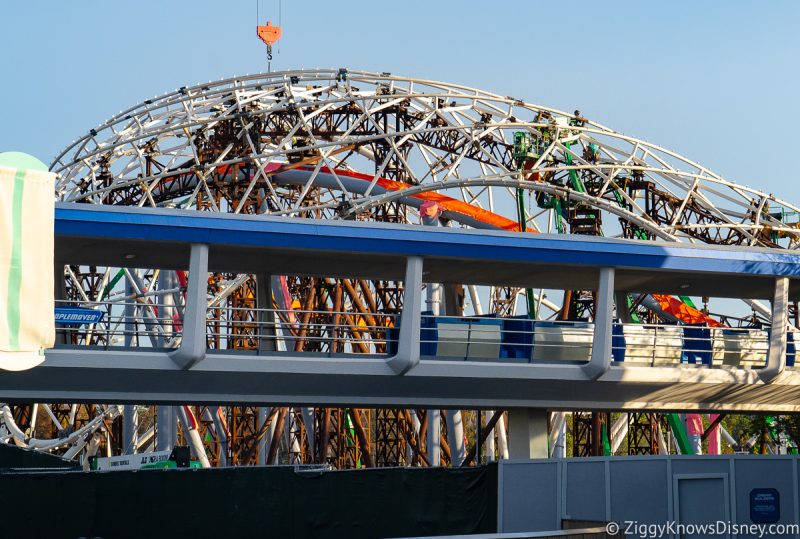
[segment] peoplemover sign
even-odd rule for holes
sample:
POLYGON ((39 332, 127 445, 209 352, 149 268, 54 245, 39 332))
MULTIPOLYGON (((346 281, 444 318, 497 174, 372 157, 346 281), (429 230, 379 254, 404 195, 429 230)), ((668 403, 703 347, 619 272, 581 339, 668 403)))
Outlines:
POLYGON ((98 324, 103 318, 104 312, 92 309, 80 307, 57 307, 55 310, 55 323, 68 326, 79 326, 87 324, 98 324))

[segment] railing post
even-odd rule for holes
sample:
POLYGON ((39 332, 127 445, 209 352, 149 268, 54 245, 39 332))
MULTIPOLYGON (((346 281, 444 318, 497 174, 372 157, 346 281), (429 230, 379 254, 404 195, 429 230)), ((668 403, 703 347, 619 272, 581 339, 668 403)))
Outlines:
POLYGON ((208 245, 202 244, 192 244, 191 249, 189 273, 187 286, 182 338, 180 347, 170 354, 171 359, 182 369, 188 369, 205 358, 207 344, 206 337, 207 284, 208 276, 208 245))
MULTIPOLYGON (((63 263, 56 262, 54 265, 54 290, 55 306, 58 307, 67 299, 65 272, 63 263)), ((69 326, 63 325, 60 328, 56 326, 56 338, 54 346, 71 343, 71 338, 68 330, 69 326)))
POLYGON ((600 377, 610 368, 612 339, 614 280, 614 268, 605 267, 600 269, 598 288, 595 308, 593 340, 591 358, 582 368, 587 377, 594 380, 600 377))
POLYGON ((396 374, 404 374, 417 365, 420 359, 420 339, 422 292, 422 280, 423 258, 418 256, 411 256, 407 258, 404 286, 404 299, 401 317, 397 350, 397 354, 387 360, 388 365, 396 374))
POLYGON ((789 281, 788 277, 777 277, 775 281, 774 296, 772 304, 771 328, 766 366, 758 372, 764 382, 770 382, 783 372, 786 362, 788 311, 788 303, 789 281))

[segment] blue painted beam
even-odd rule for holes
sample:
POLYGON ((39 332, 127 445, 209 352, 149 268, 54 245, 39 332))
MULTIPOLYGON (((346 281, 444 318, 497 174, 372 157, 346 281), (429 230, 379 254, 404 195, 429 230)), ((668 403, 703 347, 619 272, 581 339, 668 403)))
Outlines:
POLYGON ((800 255, 787 251, 780 252, 758 248, 683 245, 579 236, 513 233, 496 231, 455 229, 345 221, 328 221, 139 208, 57 204, 55 219, 56 242, 59 236, 114 240, 144 240, 169 243, 206 243, 211 246, 246 247, 316 251, 350 252, 355 254, 413 256, 491 261, 501 263, 529 263, 636 269, 654 269, 770 276, 800 276, 800 255))

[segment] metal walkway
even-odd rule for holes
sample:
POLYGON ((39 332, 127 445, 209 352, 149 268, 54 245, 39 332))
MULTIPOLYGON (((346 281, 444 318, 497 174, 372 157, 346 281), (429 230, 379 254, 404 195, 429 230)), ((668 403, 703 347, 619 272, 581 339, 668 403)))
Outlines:
MULTIPOLYGON (((0 392, 8 400, 35 402, 252 403, 380 406, 531 407, 557 409, 800 411, 799 373, 794 368, 794 334, 787 331, 786 302, 800 297, 800 254, 760 249, 681 245, 574 236, 477 231, 338 221, 320 221, 62 204, 56 208, 56 263, 189 270, 185 307, 170 316, 154 315, 144 328, 167 327, 134 341, 124 338, 126 325, 143 322, 134 305, 90 305, 105 314, 104 324, 92 330, 107 332, 104 346, 77 345, 80 339, 63 338, 40 367, 21 373, 0 372, 0 392), (259 293, 271 298, 269 284, 273 275, 308 275, 405 281, 404 311, 383 334, 346 343, 351 352, 332 355, 290 352, 293 336, 280 328, 293 324, 287 311, 259 307, 255 334, 259 343, 257 351, 208 350, 206 279, 209 271, 253 274, 265 285, 259 293), (597 291, 594 323, 543 323, 520 319, 432 316, 423 313, 422 283, 452 283, 597 291), (764 330, 727 330, 695 327, 630 325, 613 321, 614 294, 633 292, 772 300, 772 327, 764 330), (373 353, 376 338, 388 352, 373 353)), ((63 325, 61 334, 79 330, 63 325)))

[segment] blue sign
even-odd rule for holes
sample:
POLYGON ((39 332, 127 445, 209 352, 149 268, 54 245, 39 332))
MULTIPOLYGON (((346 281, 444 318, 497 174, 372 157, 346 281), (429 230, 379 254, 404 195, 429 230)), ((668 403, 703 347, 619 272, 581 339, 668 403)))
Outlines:
POLYGON ((750 518, 753 523, 777 523, 780 519, 780 496, 778 490, 771 488, 757 488, 750 491, 750 518))
POLYGON ((80 307, 55 307, 55 323, 69 326, 78 326, 86 324, 95 324, 103 320, 104 312, 92 309, 80 307))

